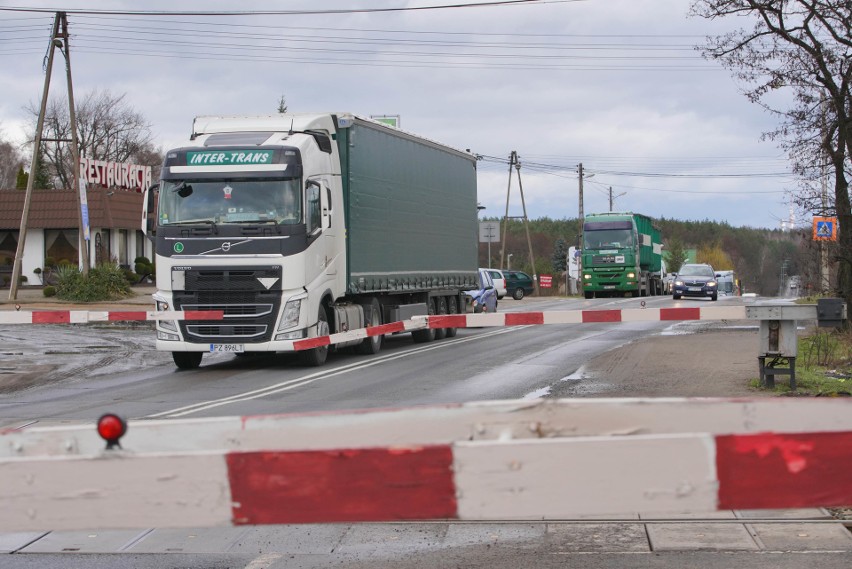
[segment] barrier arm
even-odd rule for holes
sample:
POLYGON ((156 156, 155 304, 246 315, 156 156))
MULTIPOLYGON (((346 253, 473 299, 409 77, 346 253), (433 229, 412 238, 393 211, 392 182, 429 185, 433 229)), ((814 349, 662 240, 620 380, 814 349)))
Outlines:
POLYGON ((479 402, 466 404, 337 413, 130 422, 120 443, 114 434, 108 451, 93 425, 28 428, 0 432, 0 531, 165 527, 202 527, 268 524, 443 519, 474 520, 538 520, 627 513, 659 514, 739 509, 845 506, 852 504, 852 402, 848 399, 585 399, 479 402))

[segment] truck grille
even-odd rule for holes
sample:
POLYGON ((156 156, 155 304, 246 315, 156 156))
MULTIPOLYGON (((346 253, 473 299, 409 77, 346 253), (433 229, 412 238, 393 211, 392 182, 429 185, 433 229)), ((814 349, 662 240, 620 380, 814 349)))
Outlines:
POLYGON ((261 268, 233 270, 187 270, 185 277, 185 290, 173 292, 175 310, 221 310, 224 314, 224 321, 178 321, 185 340, 192 343, 256 343, 270 341, 281 304, 281 268, 261 268), (267 288, 260 279, 268 283, 275 279, 275 284, 267 288))

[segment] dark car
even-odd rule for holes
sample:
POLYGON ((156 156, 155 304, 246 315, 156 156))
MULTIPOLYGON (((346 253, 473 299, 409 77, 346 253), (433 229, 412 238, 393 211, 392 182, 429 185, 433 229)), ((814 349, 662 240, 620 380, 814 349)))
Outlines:
POLYGON ((505 278, 507 294, 516 300, 521 300, 524 296, 532 293, 534 289, 533 280, 529 275, 521 271, 509 270, 503 270, 502 272, 505 278))
POLYGON ((702 297, 710 297, 712 301, 716 301, 718 296, 718 285, 716 279, 715 272, 711 266, 707 264, 684 264, 677 273, 672 284, 672 289, 673 299, 678 300, 683 296, 702 297))

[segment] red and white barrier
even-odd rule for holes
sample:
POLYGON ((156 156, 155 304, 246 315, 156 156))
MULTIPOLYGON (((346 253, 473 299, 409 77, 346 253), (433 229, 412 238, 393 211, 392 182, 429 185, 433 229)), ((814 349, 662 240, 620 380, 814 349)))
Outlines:
POLYGON ((416 317, 411 320, 305 339, 293 342, 293 348, 297 351, 361 339, 372 336, 407 331, 427 329, 512 326, 531 325, 638 322, 701 320, 735 320, 747 318, 747 306, 727 306, 721 307, 653 308, 522 312, 502 312, 475 314, 435 315, 416 317))
POLYGON ((23 311, 0 310, 0 325, 7 324, 82 324, 104 322, 133 321, 178 320, 222 320, 225 312, 220 310, 194 311, 90 311, 66 310, 23 311))
POLYGON ((660 514, 735 509, 818 507, 852 505, 852 400, 782 399, 736 400, 675 398, 488 402, 407 409, 297 415, 131 422, 120 451, 105 451, 93 424, 85 427, 50 427, 0 432, 0 531, 22 531, 105 528, 227 526, 249 524, 413 520, 441 518, 466 520, 551 519, 626 513, 660 514))

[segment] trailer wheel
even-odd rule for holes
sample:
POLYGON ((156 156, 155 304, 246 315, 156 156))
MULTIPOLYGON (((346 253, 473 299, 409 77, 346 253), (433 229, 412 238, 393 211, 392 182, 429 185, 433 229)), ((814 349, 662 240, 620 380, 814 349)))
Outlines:
MULTIPOLYGON (((423 330, 417 330, 412 332, 412 337, 415 343, 425 343, 434 341, 436 337, 436 330, 431 328, 427 328, 423 330)), ((435 304, 434 299, 428 299, 428 315, 435 315, 435 304)))
MULTIPOLYGON (((456 296, 451 296, 448 300, 448 314, 457 314, 460 312, 458 308, 458 300, 456 296)), ((451 338, 457 336, 457 328, 446 328, 446 337, 451 338)))
MULTIPOLYGON (((373 297, 369 304, 365 304, 363 307, 365 315, 365 323, 367 327, 382 325, 381 307, 377 298, 373 297)), ((357 345, 356 350, 359 354, 369 355, 379 353, 383 339, 383 335, 366 337, 361 343, 357 345)))
MULTIPOLYGON (((445 315, 448 313, 448 309, 446 297, 441 296, 437 300, 437 308, 436 313, 439 315, 445 315)), ((447 337, 447 328, 439 328, 435 330, 435 339, 439 340, 443 339, 447 337)))
POLYGON ((199 367, 203 357, 203 352, 172 352, 172 356, 175 364, 179 369, 186 370, 196 369, 199 367))
MULTIPOLYGON (((327 358, 330 346, 326 345, 304 351, 302 357, 304 362, 308 365, 316 367, 323 365, 327 358)), ((328 318, 324 306, 320 304, 318 315, 317 332, 317 336, 329 336, 329 331, 328 318)))

